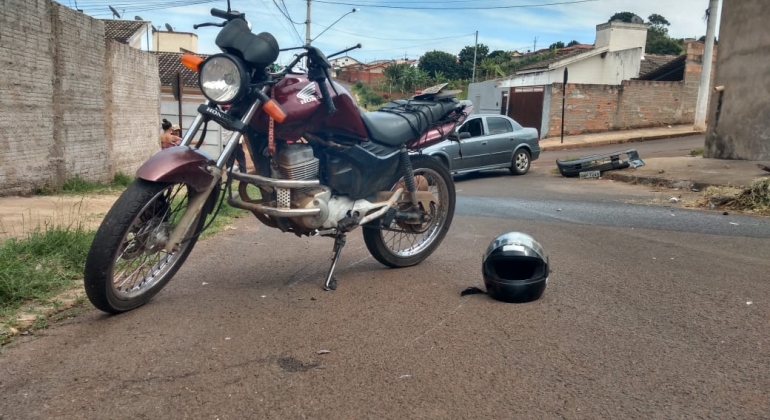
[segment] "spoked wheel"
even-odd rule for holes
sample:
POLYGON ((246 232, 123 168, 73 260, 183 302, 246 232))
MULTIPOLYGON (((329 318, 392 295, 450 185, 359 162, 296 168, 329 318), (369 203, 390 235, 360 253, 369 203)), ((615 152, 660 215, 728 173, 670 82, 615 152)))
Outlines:
POLYGON ((531 161, 530 154, 526 149, 523 148, 516 151, 512 159, 512 164, 510 168, 510 172, 515 175, 522 175, 526 174, 529 170, 531 161))
POLYGON ((204 211, 196 223, 193 237, 183 243, 178 251, 168 253, 162 249, 183 215, 194 192, 183 185, 152 182, 136 179, 119 198, 105 217, 93 240, 86 262, 84 276, 86 294, 93 305, 104 312, 119 313, 134 309, 146 303, 166 285, 183 263, 193 248, 206 219, 204 211))
MULTIPOLYGON (((430 192, 435 199, 423 209, 425 217, 419 224, 395 220, 386 228, 380 227, 379 220, 363 229, 364 240, 371 255, 381 263, 394 268, 412 266, 418 264, 432 254, 441 243, 450 227, 454 215, 456 195, 454 182, 446 167, 437 160, 427 156, 412 157, 412 164, 417 190, 430 192)), ((398 210, 406 210, 410 205, 407 199, 402 199, 398 210)), ((395 190, 404 186, 403 178, 392 188, 395 190)))

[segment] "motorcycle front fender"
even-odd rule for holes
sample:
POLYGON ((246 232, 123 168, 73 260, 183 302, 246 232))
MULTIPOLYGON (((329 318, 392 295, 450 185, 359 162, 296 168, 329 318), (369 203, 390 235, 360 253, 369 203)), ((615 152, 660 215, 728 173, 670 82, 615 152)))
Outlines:
POLYGON ((149 158, 136 172, 137 177, 148 181, 170 183, 181 183, 189 185, 197 192, 205 191, 211 184, 214 175, 205 169, 208 165, 216 166, 215 162, 202 151, 188 147, 177 146, 164 149, 149 158))

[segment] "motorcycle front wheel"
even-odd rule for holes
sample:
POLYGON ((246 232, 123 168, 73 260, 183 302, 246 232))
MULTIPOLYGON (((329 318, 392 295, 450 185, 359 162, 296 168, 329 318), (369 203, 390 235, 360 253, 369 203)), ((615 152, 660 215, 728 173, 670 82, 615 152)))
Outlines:
MULTIPOLYGON (((389 227, 382 227, 379 219, 363 229, 364 241, 371 255, 379 262, 389 267, 396 268, 412 266, 421 262, 433 253, 443 240, 450 227, 454 214, 456 197, 455 186, 451 175, 443 164, 434 158, 426 156, 414 156, 411 161, 417 189, 432 192, 438 202, 431 205, 429 209, 424 209, 428 219, 420 225, 409 224, 393 220, 389 227)), ((404 187, 403 177, 392 189, 404 187)), ((399 205, 404 209, 408 207, 410 203, 403 202, 399 205)))
POLYGON ((132 310, 146 303, 163 288, 174 275, 191 252, 206 219, 206 208, 199 216, 192 237, 183 242, 179 250, 169 253, 163 251, 163 246, 182 216, 195 192, 183 184, 158 183, 137 179, 121 195, 105 217, 95 235, 85 264, 84 281, 86 294, 93 305, 104 312, 115 314, 132 310))

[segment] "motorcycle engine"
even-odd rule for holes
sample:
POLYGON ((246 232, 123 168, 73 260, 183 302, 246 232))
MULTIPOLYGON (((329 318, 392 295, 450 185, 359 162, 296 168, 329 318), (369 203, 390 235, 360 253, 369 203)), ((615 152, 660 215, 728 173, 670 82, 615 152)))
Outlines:
MULTIPOLYGON (((306 144, 296 143, 292 144, 279 144, 273 168, 273 177, 282 179, 299 180, 315 180, 319 178, 319 160, 314 155, 312 147, 306 144)), ((331 197, 331 191, 325 187, 306 188, 289 190, 278 189, 277 198, 279 207, 289 208, 313 209, 317 208, 321 210, 318 216, 290 219, 296 228, 311 230, 321 227, 329 216, 328 203, 331 197)))

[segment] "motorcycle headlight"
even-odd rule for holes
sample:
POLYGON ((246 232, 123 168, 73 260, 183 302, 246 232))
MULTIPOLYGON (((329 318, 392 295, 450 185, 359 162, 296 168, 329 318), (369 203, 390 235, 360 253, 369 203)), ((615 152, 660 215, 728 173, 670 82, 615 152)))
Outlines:
POLYGON ((199 82, 201 90, 204 96, 211 101, 218 104, 228 104, 236 101, 241 98, 247 89, 249 83, 247 71, 241 61, 235 57, 227 54, 219 54, 209 57, 201 66, 199 76, 199 82))

